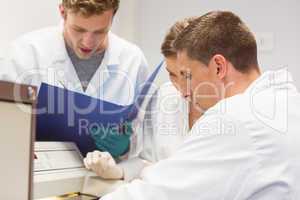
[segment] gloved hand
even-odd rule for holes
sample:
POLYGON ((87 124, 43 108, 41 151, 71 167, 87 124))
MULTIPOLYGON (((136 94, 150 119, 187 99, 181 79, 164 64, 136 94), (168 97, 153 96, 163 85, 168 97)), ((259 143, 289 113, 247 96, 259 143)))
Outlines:
POLYGON ((87 169, 91 170, 96 173, 96 174, 102 178, 107 179, 122 179, 123 177, 123 169, 119 166, 116 163, 112 156, 107 152, 94 151, 87 154, 86 158, 84 158, 84 164, 87 169))
POLYGON ((105 152, 109 152, 114 158, 118 158, 118 157, 123 155, 128 151, 130 143, 130 137, 133 133, 132 124, 127 122, 117 127, 99 128, 95 128, 91 130, 91 136, 94 140, 96 146, 98 150, 105 152))

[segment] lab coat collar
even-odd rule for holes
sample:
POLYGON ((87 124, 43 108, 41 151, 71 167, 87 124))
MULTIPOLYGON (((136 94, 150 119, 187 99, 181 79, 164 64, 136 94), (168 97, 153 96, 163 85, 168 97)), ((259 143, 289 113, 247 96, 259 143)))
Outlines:
POLYGON ((115 66, 120 64, 120 60, 119 59, 121 52, 121 45, 119 45, 117 40, 116 39, 117 36, 110 32, 108 34, 108 46, 106 50, 106 54, 108 55, 107 59, 107 64, 110 68, 110 66, 115 66))
POLYGON ((231 97, 225 98, 221 100, 216 104, 205 112, 205 115, 212 114, 220 113, 221 111, 223 112, 225 107, 227 106, 223 106, 229 102, 232 98, 234 98, 239 95, 244 95, 248 97, 248 99, 251 99, 254 95, 265 91, 271 89, 280 89, 287 90, 291 92, 296 92, 298 93, 296 86, 294 84, 293 79, 290 73, 286 68, 283 69, 275 71, 269 71, 265 72, 259 76, 256 80, 251 83, 250 85, 243 93, 235 95, 231 97))
POLYGON ((291 88, 295 89, 294 82, 292 77, 290 73, 287 68, 285 68, 280 70, 274 71, 269 71, 265 72, 258 78, 247 88, 245 92, 255 92, 267 89, 272 87, 273 88, 279 88, 284 89, 282 88, 291 89, 291 88))
POLYGON ((91 94, 89 95, 97 97, 97 91, 99 91, 101 87, 112 75, 119 65, 120 62, 119 59, 121 52, 121 45, 119 45, 116 36, 110 32, 109 31, 108 38, 108 46, 106 50, 105 51, 104 57, 100 66, 94 75, 90 82, 86 91, 86 93, 91 94))
POLYGON ((53 59, 54 61, 59 62, 64 62, 68 58, 68 54, 65 46, 65 42, 63 34, 63 22, 61 22, 57 28, 57 30, 56 34, 57 34, 54 39, 56 40, 55 42, 57 45, 56 49, 56 53, 53 59))

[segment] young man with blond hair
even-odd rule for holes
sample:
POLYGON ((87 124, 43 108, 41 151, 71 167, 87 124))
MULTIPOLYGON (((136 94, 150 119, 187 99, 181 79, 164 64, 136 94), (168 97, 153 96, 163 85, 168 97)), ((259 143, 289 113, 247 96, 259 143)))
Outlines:
POLYGON ((290 75, 286 70, 272 71, 261 73, 258 63, 256 42, 254 36, 242 20, 232 12, 222 11, 213 11, 198 18, 185 28, 175 41, 174 46, 177 52, 177 63, 180 69, 180 75, 186 86, 183 92, 185 96, 193 98, 192 103, 206 112, 194 125, 189 136, 172 156, 144 169, 140 180, 136 180, 101 198, 103 200, 121 199, 126 200, 150 200, 154 199, 165 200, 196 200, 200 199, 207 200, 270 200, 289 200, 300 199, 300 137, 299 133, 300 113, 300 95, 296 88, 290 75))
MULTIPOLYGON (((128 42, 114 34, 110 31, 114 17, 118 10, 119 6, 119 0, 62 0, 59 10, 63 20, 59 26, 55 27, 50 27, 28 33, 22 36, 12 43, 12 47, 10 52, 6 61, 10 72, 4 76, 10 81, 25 83, 39 87, 43 81, 44 82, 54 86, 63 87, 73 91, 120 105, 129 105, 133 103, 138 91, 148 76, 147 69, 147 64, 144 55, 138 47, 128 42)), ((131 139, 132 132, 123 136, 110 138, 112 134, 107 134, 106 138, 93 137, 92 145, 86 150, 91 151, 97 149, 110 152, 114 157, 119 157, 127 153, 131 139)), ((121 172, 118 173, 106 178, 113 178, 118 177, 121 172)), ((79 137, 78 133, 74 133, 74 137, 79 137)))

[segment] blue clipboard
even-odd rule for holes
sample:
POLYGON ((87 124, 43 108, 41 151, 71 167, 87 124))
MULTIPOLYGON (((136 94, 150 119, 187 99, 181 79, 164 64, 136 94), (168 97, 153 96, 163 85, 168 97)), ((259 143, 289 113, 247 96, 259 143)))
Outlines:
POLYGON ((120 124, 125 122, 129 122, 135 119, 144 100, 151 86, 162 66, 164 62, 161 62, 143 85, 143 86, 132 104, 127 106, 123 106, 92 97, 65 89, 42 83, 38 94, 37 113, 36 140, 39 141, 62 141, 75 142, 84 157, 89 152, 94 151, 96 147, 92 138, 89 134, 89 128, 94 125, 106 127, 112 124, 120 124), (77 110, 73 110, 75 106, 77 110))

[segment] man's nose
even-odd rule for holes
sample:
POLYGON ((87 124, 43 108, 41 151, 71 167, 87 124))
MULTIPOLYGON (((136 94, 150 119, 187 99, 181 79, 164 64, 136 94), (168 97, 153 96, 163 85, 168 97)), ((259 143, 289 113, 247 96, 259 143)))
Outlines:
POLYGON ((191 100, 191 91, 187 88, 181 88, 181 93, 183 98, 189 101, 191 100))
POLYGON ((182 95, 185 95, 183 96, 185 100, 190 101, 192 100, 192 98, 190 94, 186 93, 182 95))
POLYGON ((186 80, 185 81, 182 85, 181 89, 183 97, 187 100, 191 100, 191 95, 192 97, 191 93, 192 95, 191 88, 191 82, 186 80))
POLYGON ((90 48, 90 49, 94 48, 95 42, 95 38, 93 34, 91 33, 85 33, 82 40, 82 44, 83 44, 85 48, 90 48))

